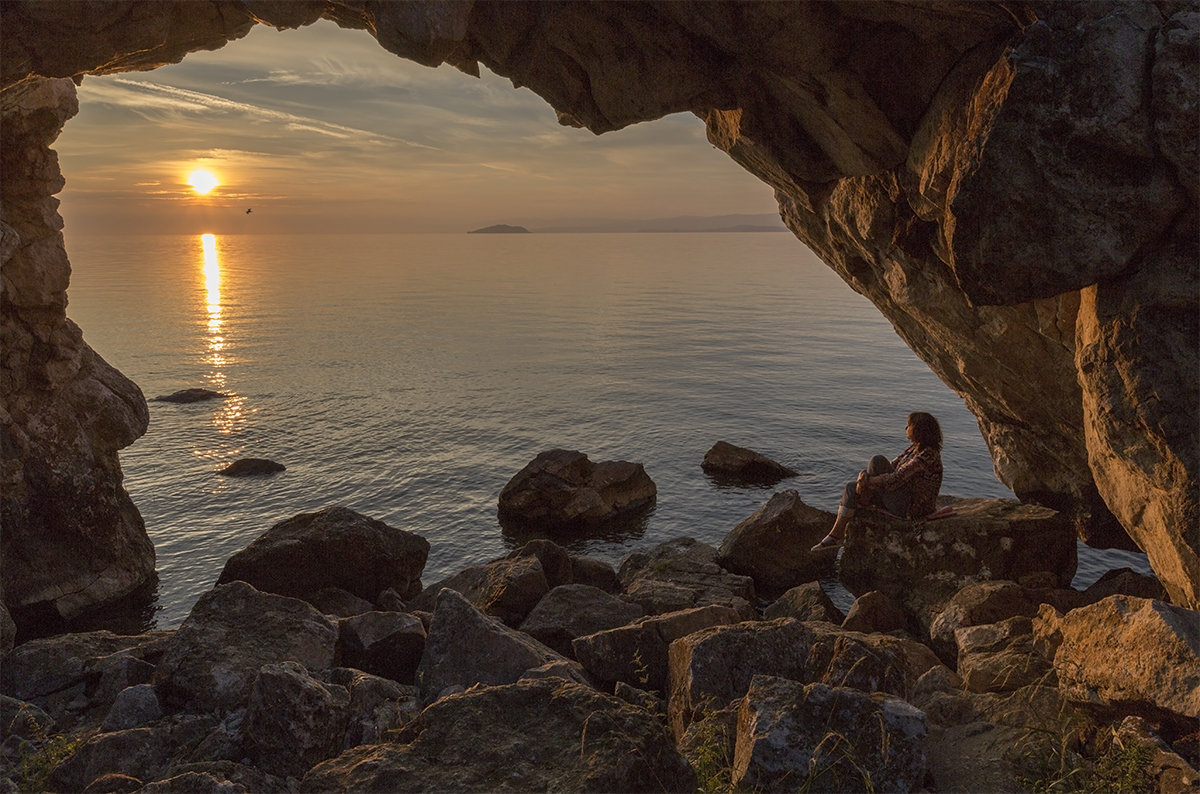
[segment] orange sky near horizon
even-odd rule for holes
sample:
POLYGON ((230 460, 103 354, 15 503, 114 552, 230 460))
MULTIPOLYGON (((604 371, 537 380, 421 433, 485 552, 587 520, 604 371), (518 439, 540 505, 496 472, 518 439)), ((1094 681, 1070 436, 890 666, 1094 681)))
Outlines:
POLYGON ((778 214, 772 190, 707 142, 702 120, 683 113, 602 135, 559 125, 554 110, 538 96, 486 71, 477 80, 446 65, 432 70, 386 52, 367 34, 320 22, 300 30, 283 32, 261 26, 218 51, 192 53, 182 63, 151 71, 85 78, 79 89, 80 111, 55 143, 67 185, 60 195, 66 231, 124 233, 458 232, 502 222, 544 228, 600 219, 646 219, 691 215, 778 214), (220 184, 201 195, 187 181, 197 168, 211 170, 220 184))

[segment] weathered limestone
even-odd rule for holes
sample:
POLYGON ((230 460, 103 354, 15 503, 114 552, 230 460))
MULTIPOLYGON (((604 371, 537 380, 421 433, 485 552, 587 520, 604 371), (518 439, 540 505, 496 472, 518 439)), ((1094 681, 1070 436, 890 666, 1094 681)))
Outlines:
POLYGON ((853 594, 878 590, 905 609, 924 633, 950 598, 968 584, 994 579, 1015 580, 1026 574, 1049 572, 1060 587, 1068 587, 1076 569, 1076 539, 1067 517, 1046 507, 1019 504, 1013 500, 973 499, 952 501, 956 514, 932 521, 910 521, 890 518, 877 511, 860 510, 854 518, 839 565, 839 579, 853 594))
MULTIPOLYGON (((1020 496, 1070 513, 1087 539, 1100 545, 1137 541, 1177 605, 1200 607, 1200 450, 1197 334, 1200 329, 1196 119, 1200 86, 1200 17, 1195 3, 833 3, 647 2, 632 4, 253 2, 91 4, 22 2, 6 5, 3 67, 5 182, 0 249, 5 264, 5 428, 19 443, 4 452, 5 530, 16 515, 40 548, 50 548, 48 494, 66 491, 83 507, 108 506, 99 533, 63 540, 64 548, 88 548, 54 582, 73 581, 55 593, 35 581, 4 593, 10 607, 50 601, 64 615, 120 593, 149 571, 144 547, 137 570, 97 579, 88 541, 112 549, 136 521, 119 486, 114 451, 136 435, 140 400, 112 375, 81 377, 127 399, 115 428, 72 428, 68 418, 88 415, 63 372, 80 360, 80 342, 61 318, 67 271, 52 196, 60 184, 56 168, 38 169, 19 202, 9 188, 13 161, 37 162, 65 117, 59 112, 36 115, 37 133, 22 138, 9 112, 35 80, 151 68, 243 36, 255 22, 295 28, 325 16, 346 27, 368 29, 388 51, 430 66, 446 62, 473 74, 480 63, 543 96, 564 122, 603 132, 685 110, 705 119, 710 142, 775 189, 783 218, 796 235, 891 321, 900 336, 960 395, 979 420, 999 477, 1020 496), (34 475, 51 448, 80 473, 69 490, 34 475), (63 433, 45 438, 12 405, 35 401, 63 433), (921 52, 919 60, 882 57, 893 52, 921 52), (35 260, 57 263, 31 272, 21 264, 35 260)), ((4 583, 38 567, 9 552, 6 532, 4 583)), ((107 559, 131 559, 125 548, 107 559)))

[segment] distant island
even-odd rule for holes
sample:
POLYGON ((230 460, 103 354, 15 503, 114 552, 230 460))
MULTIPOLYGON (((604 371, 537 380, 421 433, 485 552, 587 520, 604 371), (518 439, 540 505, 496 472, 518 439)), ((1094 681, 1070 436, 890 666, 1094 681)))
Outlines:
POLYGON ((490 226, 470 231, 469 234, 510 234, 514 233, 525 234, 531 233, 526 227, 502 224, 497 224, 490 226))

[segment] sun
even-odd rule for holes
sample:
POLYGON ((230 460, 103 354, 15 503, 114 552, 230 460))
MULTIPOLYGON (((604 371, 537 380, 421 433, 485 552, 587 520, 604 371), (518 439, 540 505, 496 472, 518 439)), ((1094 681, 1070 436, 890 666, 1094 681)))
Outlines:
POLYGON ((210 171, 203 169, 195 169, 188 176, 188 184, 192 186, 195 191, 200 194, 205 195, 209 193, 220 184, 218 178, 210 171))

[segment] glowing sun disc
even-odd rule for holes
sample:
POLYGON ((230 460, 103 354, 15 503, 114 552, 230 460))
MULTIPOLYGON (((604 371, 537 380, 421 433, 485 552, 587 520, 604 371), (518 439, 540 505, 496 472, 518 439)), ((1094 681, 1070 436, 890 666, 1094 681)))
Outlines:
POLYGON ((202 169, 198 169, 191 172, 188 177, 188 184, 192 186, 195 191, 200 194, 207 194, 220 184, 216 176, 210 171, 202 169))

